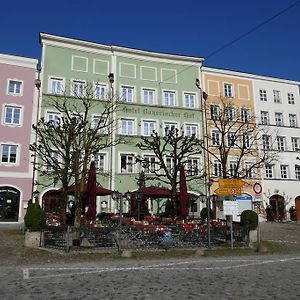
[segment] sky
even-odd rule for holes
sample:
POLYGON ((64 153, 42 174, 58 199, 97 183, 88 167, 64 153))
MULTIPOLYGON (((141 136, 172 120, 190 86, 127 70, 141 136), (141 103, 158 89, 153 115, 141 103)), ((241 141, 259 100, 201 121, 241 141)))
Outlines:
POLYGON ((39 42, 39 31, 47 33, 105 44, 122 46, 150 51, 185 55, 205 58, 204 66, 220 68, 293 80, 300 81, 300 0, 205 0, 153 0, 149 1, 137 0, 116 0, 112 1, 92 0, 79 1, 75 0, 45 0, 41 1, 33 0, 16 0, 12 2, 2 1, 0 8, 1 13, 0 22, 0 53, 24 56, 41 59, 41 48, 39 42), (243 38, 238 38, 295 3, 297 4, 243 38), (226 48, 222 47, 235 40, 238 40, 226 48))

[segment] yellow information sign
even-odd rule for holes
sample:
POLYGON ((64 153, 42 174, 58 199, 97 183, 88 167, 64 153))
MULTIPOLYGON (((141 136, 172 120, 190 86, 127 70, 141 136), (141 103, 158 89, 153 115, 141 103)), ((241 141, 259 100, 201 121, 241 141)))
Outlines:
POLYGON ((221 187, 217 188, 214 192, 219 196, 231 196, 240 195, 242 194, 241 187, 221 187))
POLYGON ((219 179, 219 187, 222 188, 231 188, 240 187, 244 186, 246 182, 240 179, 219 179))

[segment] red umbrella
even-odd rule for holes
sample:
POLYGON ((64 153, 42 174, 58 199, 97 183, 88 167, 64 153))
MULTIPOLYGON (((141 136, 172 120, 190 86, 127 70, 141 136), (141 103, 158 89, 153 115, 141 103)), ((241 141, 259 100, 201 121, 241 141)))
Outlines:
POLYGON ((171 191, 167 189, 162 187, 152 186, 147 186, 149 187, 145 187, 137 191, 142 193, 143 197, 148 198, 170 198, 172 195, 171 191))
MULTIPOLYGON (((100 185, 96 185, 96 196, 100 196, 111 195, 112 193, 112 191, 101 186, 100 185)), ((75 192, 75 186, 73 185, 68 188, 68 193, 69 195, 73 195, 75 192)), ((62 188, 54 191, 54 192, 58 194, 61 194, 63 190, 62 188)), ((88 189, 87 185, 85 185, 85 186, 85 190, 87 193, 88 189)))
POLYGON ((91 222, 95 221, 96 213, 96 172, 95 163, 96 162, 92 161, 90 167, 88 180, 86 188, 86 189, 88 197, 87 205, 88 203, 88 208, 86 216, 86 220, 87 222, 91 222))
POLYGON ((188 196, 187 189, 186 178, 184 168, 182 165, 180 168, 180 179, 179 184, 180 192, 179 190, 180 204, 180 213, 181 219, 186 219, 188 215, 188 196))

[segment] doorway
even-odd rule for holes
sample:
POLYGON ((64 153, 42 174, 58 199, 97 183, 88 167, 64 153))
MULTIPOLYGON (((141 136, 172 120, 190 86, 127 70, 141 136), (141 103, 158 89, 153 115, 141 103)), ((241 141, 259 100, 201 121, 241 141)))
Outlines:
POLYGON ((300 219, 300 196, 299 196, 297 197, 296 197, 295 202, 296 210, 297 220, 299 223, 300 219))
POLYGON ((274 221, 281 221, 285 220, 286 216, 285 215, 285 204, 284 197, 280 195, 276 194, 276 195, 271 196, 269 201, 272 208, 273 213, 274 217, 274 221))
POLYGON ((20 192, 16 189, 11 187, 5 186, 4 187, 0 187, 0 221, 3 222, 17 222, 18 220, 19 213, 20 197, 20 192))

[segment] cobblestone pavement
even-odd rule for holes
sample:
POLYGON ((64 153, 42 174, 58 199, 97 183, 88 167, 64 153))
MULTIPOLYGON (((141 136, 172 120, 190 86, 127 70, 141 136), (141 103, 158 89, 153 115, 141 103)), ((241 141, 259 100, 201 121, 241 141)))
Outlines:
MULTIPOLYGON (((78 262, 59 258, 59 262, 55 262, 53 258, 45 257, 44 259, 28 261, 21 255, 18 261, 23 259, 22 263, 6 264, 0 259, 0 299, 10 300, 45 299, 184 299, 300 299, 300 224, 261 223, 261 236, 263 240, 269 240, 286 245, 286 253, 280 255, 258 254, 254 256, 224 257, 207 258, 199 257, 175 259, 137 260, 127 259, 78 262)), ((0 245, 1 256, 4 250, 0 245)), ((15 249, 14 256, 19 252, 15 249)))

